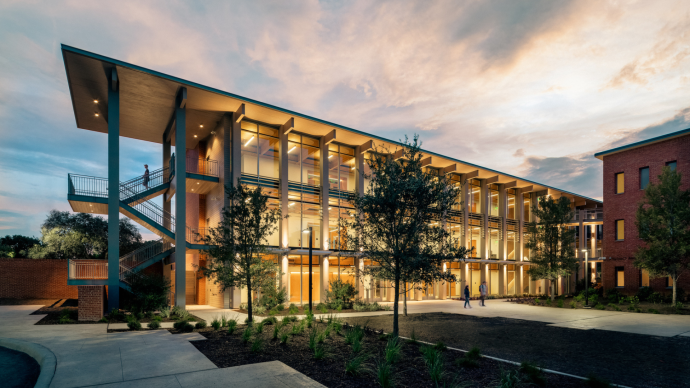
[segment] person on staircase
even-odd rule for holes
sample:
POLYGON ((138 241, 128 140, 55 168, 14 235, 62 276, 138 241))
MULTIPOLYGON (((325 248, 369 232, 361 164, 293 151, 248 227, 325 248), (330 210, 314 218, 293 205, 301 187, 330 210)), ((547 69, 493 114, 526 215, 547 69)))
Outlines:
POLYGON ((143 184, 147 190, 149 189, 148 185, 149 181, 149 174, 148 165, 146 164, 144 165, 145 169, 145 172, 143 178, 143 184))

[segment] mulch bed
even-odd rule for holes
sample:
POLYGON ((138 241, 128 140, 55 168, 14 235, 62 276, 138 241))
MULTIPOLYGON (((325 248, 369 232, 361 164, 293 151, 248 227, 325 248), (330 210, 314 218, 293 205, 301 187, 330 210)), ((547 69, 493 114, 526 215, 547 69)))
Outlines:
MULTIPOLYGON (((589 299, 589 307, 594 309, 596 304, 601 304, 604 308, 598 310, 611 311, 617 311, 633 313, 641 313, 668 315, 690 315, 690 306, 686 306, 682 309, 678 311, 671 304, 655 303, 645 301, 639 302, 639 312, 628 310, 630 304, 626 303, 612 303, 617 307, 611 307, 608 299, 599 297, 596 303, 589 299), (655 313, 651 310, 657 311, 655 313)), ((515 298, 509 299, 506 301, 521 304, 527 304, 535 306, 545 307, 558 308, 558 298, 549 304, 547 298, 535 298, 529 297, 527 298, 515 298)), ((572 308, 570 305, 575 299, 571 297, 569 298, 564 298, 563 308, 572 308)), ((576 308, 582 308, 585 306, 584 302, 576 302, 576 308)))
MULTIPOLYGON (((51 305, 47 305, 33 312, 31 315, 47 315, 35 324, 38 325, 51 325, 60 324, 60 318, 63 312, 68 313, 70 321, 69 324, 89 324, 128 323, 123 319, 114 319, 107 321, 78 321, 78 299, 65 299, 56 301, 51 305)), ((145 329, 147 323, 152 322, 152 317, 144 317, 138 320, 145 329)), ((162 318, 159 322, 175 322, 179 320, 175 316, 167 318, 162 318)), ((194 322, 204 321, 200 318, 190 314, 189 321, 194 322)))
MULTIPOLYGON (((294 315, 306 315, 307 308, 298 308, 298 312, 293 314, 290 313, 288 308, 283 309, 285 310, 279 311, 275 314, 271 315, 268 311, 262 314, 257 314, 254 309, 253 315, 261 317, 265 317, 272 316, 280 317, 294 315)), ((327 309, 323 312, 315 308, 314 309, 314 314, 318 315, 323 314, 331 314, 335 315, 345 313, 367 313, 372 311, 359 311, 352 309, 344 309, 340 311, 333 309, 327 309)), ((248 314, 248 310, 244 309, 238 309, 232 310, 244 314, 248 314)), ((381 309, 379 311, 387 311, 381 309)))
MULTIPOLYGON (((256 353, 251 352, 251 342, 257 337, 256 333, 248 344, 243 344, 241 338, 246 326, 241 324, 233 334, 228 334, 226 329, 215 331, 211 328, 196 331, 208 339, 207 341, 192 341, 195 347, 220 368, 251 364, 270 361, 280 361, 320 383, 328 387, 365 387, 378 386, 376 376, 369 372, 359 376, 353 376, 345 373, 345 362, 354 356, 350 345, 346 344, 343 336, 334 333, 324 341, 328 356, 320 360, 314 359, 314 353, 308 346, 310 329, 306 329, 302 334, 293 335, 285 346, 272 338, 274 325, 266 325, 260 336, 264 342, 262 352, 256 353)), ((516 366, 484 358, 480 360, 478 367, 463 368, 457 365, 455 361, 465 353, 449 350, 442 352, 446 374, 445 384, 465 383, 469 387, 484 387, 497 384, 502 369, 506 371, 516 369, 516 366)), ((395 385, 399 387, 436 387, 429 376, 419 348, 419 344, 403 343, 400 360, 393 365, 395 385)), ((373 369, 378 361, 383 359, 383 351, 387 342, 379 338, 380 334, 368 331, 363 340, 363 351, 370 353, 369 367, 373 369)), ((568 387, 583 387, 582 380, 551 374, 545 374, 549 386, 568 387)), ((321 323, 315 323, 322 331, 327 325, 321 323)))
MULTIPOLYGON (((440 341, 451 347, 468 350, 475 346, 480 348, 483 354, 517 362, 530 360, 548 369, 585 377, 591 373, 615 383, 635 387, 690 387, 689 371, 690 367, 690 337, 661 337, 601 330, 582 330, 551 326, 547 323, 506 318, 486 318, 459 314, 439 313, 411 314, 399 317, 400 336, 409 337, 414 329, 417 338, 433 343, 440 341)), ((393 317, 389 316, 347 317, 347 323, 365 325, 388 332, 392 331, 393 317)))

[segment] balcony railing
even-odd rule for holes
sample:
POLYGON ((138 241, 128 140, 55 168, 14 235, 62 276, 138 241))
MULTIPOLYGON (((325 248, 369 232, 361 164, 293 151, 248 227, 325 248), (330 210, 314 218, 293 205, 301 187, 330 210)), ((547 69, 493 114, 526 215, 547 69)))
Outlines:
POLYGON ((187 227, 187 241, 193 244, 205 244, 203 238, 207 237, 210 228, 206 227, 193 228, 187 227))
POLYGON ((576 210, 575 215, 573 221, 575 223, 579 223, 582 216, 582 222, 603 221, 603 209, 586 209, 582 210, 576 210))
POLYGON ((187 172, 192 173, 216 177, 219 177, 218 161, 201 158, 197 158, 187 157, 186 166, 187 172))
POLYGON ((598 248, 594 249, 586 249, 585 251, 579 250, 578 251, 578 258, 580 258, 584 259, 585 257, 585 252, 586 250, 588 260, 589 259, 593 259, 597 258, 602 257, 602 248, 598 248))
POLYGON ((68 259, 68 279, 83 280, 108 279, 108 262, 105 260, 77 259, 68 259))
POLYGON ((68 174, 68 195, 76 195, 98 197, 107 198, 108 194, 108 178, 101 178, 90 176, 74 174, 68 174))

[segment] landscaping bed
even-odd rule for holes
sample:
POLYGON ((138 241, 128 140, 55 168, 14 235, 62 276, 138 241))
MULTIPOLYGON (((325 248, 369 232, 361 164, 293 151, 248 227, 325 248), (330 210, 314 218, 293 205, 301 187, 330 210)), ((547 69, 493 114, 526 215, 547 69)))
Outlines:
MULTIPOLYGON (((485 358, 464 358, 466 353, 450 350, 434 349, 430 346, 399 340, 398 357, 392 355, 390 340, 379 332, 344 326, 338 335, 335 323, 331 324, 315 321, 309 329, 306 320, 286 323, 278 319, 276 323, 262 325, 261 332, 257 333, 257 323, 251 326, 238 325, 231 334, 227 328, 216 330, 209 328, 195 331, 206 337, 207 341, 193 341, 193 345, 216 365, 221 368, 271 361, 280 361, 320 383, 328 387, 363 387, 378 386, 380 376, 388 369, 391 382, 400 387, 424 387, 449 386, 464 384, 468 387, 484 387, 499 384, 502 376, 518 377, 528 384, 526 373, 518 371, 519 367, 485 358), (434 365, 434 369, 441 372, 438 385, 432 380, 428 363, 434 365), (349 361, 351 368, 357 360, 362 360, 362 365, 347 372, 346 365, 349 361), (354 340, 358 332, 362 334, 361 341, 354 340), (274 330, 278 326, 278 336, 274 339, 274 330), (319 333, 323 339, 323 344, 318 343, 319 333), (330 336, 323 333, 330 329, 330 336), (312 351, 310 341, 314 345, 312 351)), ((542 374, 549 386, 570 387, 583 387, 582 380, 551 374, 542 374)))
MULTIPOLYGON (((121 310, 107 314, 99 321, 78 321, 78 301, 75 299, 68 299, 63 303, 52 306, 45 306, 33 312, 32 315, 47 315, 35 324, 38 325, 73 324, 89 324, 128 323, 135 318, 145 328, 149 322, 156 321, 160 323, 167 322, 176 322, 182 319, 181 315, 175 313, 173 309, 164 314, 160 311, 143 314, 139 314, 133 315, 130 311, 121 310)), ((204 321, 204 320, 194 315, 187 312, 185 315, 187 321, 195 322, 204 321)))
MULTIPOLYGON (((599 330, 583 330, 551 326, 547 323, 506 318, 486 318, 459 314, 440 313, 412 314, 399 317, 400 336, 410 337, 414 329, 417 338, 433 343, 440 341, 451 347, 468 350, 475 346, 480 348, 484 354, 516 362, 531 360, 548 369, 585 377, 591 373, 615 383, 633 387, 690 387, 690 381, 687 377, 690 366, 690 337, 663 337, 599 330)), ((388 332, 392 330, 393 318, 389 315, 384 316, 352 317, 343 318, 349 323, 365 325, 388 332)))
POLYGON ((5 298, 0 298, 0 306, 15 305, 35 305, 52 306, 64 299, 27 299, 5 298))

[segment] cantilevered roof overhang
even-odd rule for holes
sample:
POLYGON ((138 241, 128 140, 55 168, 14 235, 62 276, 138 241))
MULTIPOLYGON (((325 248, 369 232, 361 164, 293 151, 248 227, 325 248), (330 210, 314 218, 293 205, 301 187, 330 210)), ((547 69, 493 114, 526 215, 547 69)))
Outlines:
MULTIPOLYGON (((193 148, 199 140, 205 138, 216 126, 226 112, 234 112, 244 103, 246 118, 279 126, 294 118, 294 131, 323 137, 336 129, 338 143, 356 146, 364 144, 373 139, 376 146, 388 147, 392 151, 402 146, 398 142, 237 95, 66 45, 61 45, 77 127, 107 134, 107 82, 111 69, 116 68, 119 80, 120 102, 120 134, 125 137, 157 143, 162 143, 163 134, 173 114, 176 94, 180 87, 187 87, 187 148, 193 148)), ((427 165, 443 168, 448 172, 476 174, 476 178, 489 179, 495 183, 509 184, 513 188, 529 188, 528 192, 548 190, 550 194, 569 197, 579 206, 600 206, 603 202, 594 199, 429 151, 422 150, 428 159, 427 165)))

